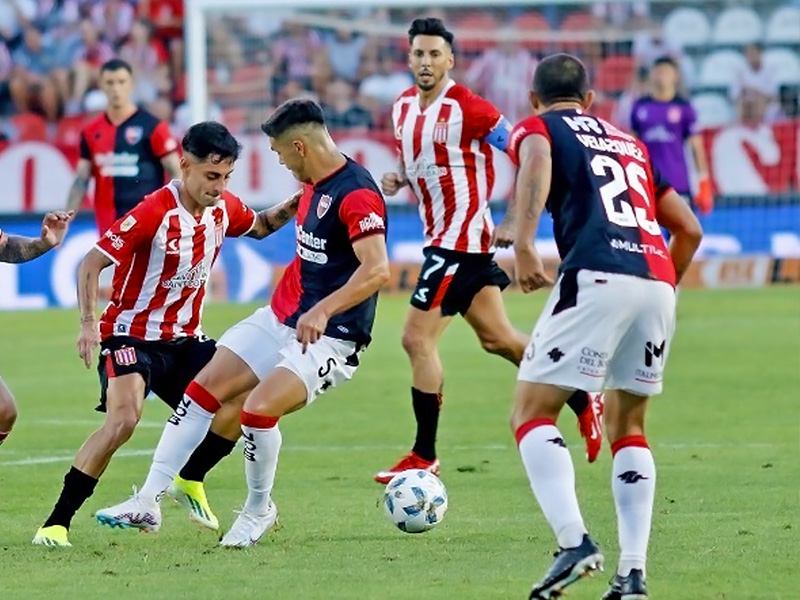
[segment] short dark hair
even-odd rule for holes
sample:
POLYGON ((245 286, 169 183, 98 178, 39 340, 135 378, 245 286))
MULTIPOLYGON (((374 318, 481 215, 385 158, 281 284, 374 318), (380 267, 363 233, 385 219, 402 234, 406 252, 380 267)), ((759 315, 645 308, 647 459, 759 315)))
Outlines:
POLYGON ((419 35, 437 36, 443 38, 452 49, 454 45, 454 34, 447 29, 441 19, 431 17, 429 18, 418 18, 413 21, 408 31, 409 44, 413 44, 414 38, 419 35))
POLYGON ((542 103, 546 105, 562 100, 583 101, 589 91, 588 78, 585 67, 579 59, 569 54, 559 53, 545 58, 537 65, 533 80, 533 90, 539 97, 542 103))
POLYGON ((126 70, 129 74, 133 75, 133 70, 130 64, 126 61, 122 59, 118 58, 112 58, 101 65, 100 69, 100 73, 108 71, 116 71, 122 69, 126 70))
POLYGON ((229 159, 236 162, 240 154, 242 146, 223 124, 213 121, 204 121, 191 126, 182 139, 182 147, 183 151, 201 160, 205 160, 212 156, 212 162, 218 163, 229 159))
POLYGON ((653 63, 653 67, 664 65, 668 65, 673 67, 674 69, 679 70, 679 66, 677 61, 673 57, 668 55, 664 55, 657 58, 653 63))
POLYGON ((313 100, 305 98, 299 98, 286 101, 279 106, 261 126, 261 130, 269 137, 277 138, 291 128, 298 125, 315 124, 325 127, 325 120, 321 106, 313 100))

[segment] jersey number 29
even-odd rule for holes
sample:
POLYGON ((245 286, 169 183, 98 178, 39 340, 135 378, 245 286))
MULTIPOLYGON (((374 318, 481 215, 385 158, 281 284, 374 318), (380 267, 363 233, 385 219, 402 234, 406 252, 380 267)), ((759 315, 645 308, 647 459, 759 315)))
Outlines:
POLYGON ((598 189, 608 218, 610 222, 621 227, 632 228, 639 228, 653 235, 661 235, 661 231, 657 221, 648 219, 646 207, 634 206, 625 198, 621 196, 625 191, 629 194, 636 194, 642 198, 645 206, 649 206, 650 201, 643 183, 647 181, 647 174, 644 168, 636 163, 629 163, 625 168, 615 159, 607 155, 596 155, 592 160, 590 165, 594 174, 600 177, 605 177, 610 172, 612 179, 598 189))

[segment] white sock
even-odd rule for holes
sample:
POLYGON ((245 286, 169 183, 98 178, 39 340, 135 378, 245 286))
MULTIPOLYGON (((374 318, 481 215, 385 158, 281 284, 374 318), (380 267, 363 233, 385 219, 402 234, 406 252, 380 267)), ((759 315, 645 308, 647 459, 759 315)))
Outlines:
POLYGON ((282 441, 282 435, 277 425, 269 428, 260 428, 242 425, 244 446, 245 474, 248 487, 248 495, 244 506, 248 511, 258 514, 265 514, 268 508, 272 489, 274 485, 279 453, 282 441))
POLYGON ((612 488, 617 513, 620 554, 618 573, 623 576, 629 575, 631 569, 641 569, 645 575, 647 549, 651 526, 656 480, 656 469, 652 454, 646 443, 644 436, 632 436, 618 441, 612 448, 613 453, 612 488))
POLYGON ((181 403, 167 422, 155 452, 148 476, 139 493, 140 498, 148 502, 159 502, 163 494, 186 463, 191 455, 207 434, 214 416, 213 412, 206 411, 186 393, 181 403))
POLYGON ((560 547, 569 548, 579 546, 587 532, 581 515, 575 490, 575 479, 573 463, 561 433, 551 420, 540 419, 523 424, 517 431, 517 436, 519 451, 534 494, 541 507, 545 517, 555 533, 560 547))

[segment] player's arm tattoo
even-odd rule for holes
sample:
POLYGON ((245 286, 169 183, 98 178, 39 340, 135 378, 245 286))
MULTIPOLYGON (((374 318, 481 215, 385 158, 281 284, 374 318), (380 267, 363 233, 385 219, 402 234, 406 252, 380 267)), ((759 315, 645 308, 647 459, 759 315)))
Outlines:
POLYGON ((35 259, 50 250, 51 246, 47 245, 43 240, 36 238, 32 238, 21 236, 0 234, 0 262, 13 263, 23 263, 35 259))
POLYGON ((81 159, 78 164, 76 171, 76 176, 68 193, 67 206, 66 210, 71 210, 78 211, 88 188, 91 172, 91 163, 85 159, 81 159))
POLYGON ((257 215, 256 223, 253 229, 246 235, 257 239, 261 239, 273 233, 282 227, 294 217, 297 211, 302 191, 298 191, 292 197, 277 205, 261 211, 257 215))

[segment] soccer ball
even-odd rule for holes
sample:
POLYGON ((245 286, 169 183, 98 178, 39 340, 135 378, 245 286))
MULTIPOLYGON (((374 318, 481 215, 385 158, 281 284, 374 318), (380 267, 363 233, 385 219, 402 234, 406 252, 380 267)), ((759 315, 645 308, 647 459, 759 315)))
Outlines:
POLYGON ((448 506, 448 499, 446 490, 440 479, 435 475, 427 471, 419 469, 411 469, 399 473, 386 485, 383 501, 385 513, 391 522, 402 531, 408 533, 421 533, 432 529, 442 521, 448 506))

